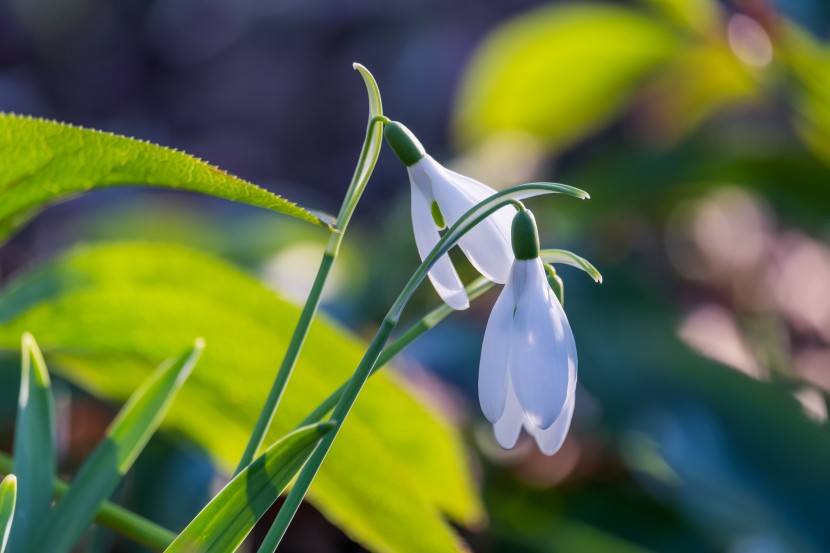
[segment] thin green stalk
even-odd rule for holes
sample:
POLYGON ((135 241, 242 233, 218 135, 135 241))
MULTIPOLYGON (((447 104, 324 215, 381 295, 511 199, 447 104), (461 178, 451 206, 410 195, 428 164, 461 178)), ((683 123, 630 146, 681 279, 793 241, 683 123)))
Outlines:
MULTIPOLYGON (((406 347, 423 334, 435 326, 455 310, 443 303, 438 307, 434 309, 412 326, 387 347, 384 349, 372 369, 370 376, 378 371, 406 347)), ((348 383, 347 381, 331 394, 307 416, 303 420, 298 426, 302 426, 320 421, 336 404, 338 400, 343 394, 348 383)), ((467 295, 471 301, 477 298, 492 287, 493 283, 483 277, 479 277, 466 287, 467 295)))
POLYGON ((335 421, 335 429, 324 438, 301 471, 260 548, 258 553, 273 553, 279 544, 333 443, 361 390, 376 366, 385 344, 396 326, 407 303, 439 258, 446 253, 468 232, 484 219, 499 209, 522 198, 547 193, 564 193, 580 198, 587 198, 588 194, 578 189, 564 185, 548 183, 534 183, 513 187, 497 193, 476 205, 459 218, 440 239, 416 270, 390 309, 361 361, 334 408, 330 419, 335 421))
MULTIPOLYGON (((101 507, 95 519, 100 524, 137 543, 156 551, 162 552, 175 540, 176 534, 126 509, 107 501, 101 507)), ((11 457, 4 453, 0 452, 0 473, 5 474, 11 473, 13 462, 11 457)), ((69 484, 59 479, 55 479, 53 483, 55 499, 59 499, 68 491, 69 484)))
MULTIPOLYGON (((330 237, 313 285, 271 388, 244 451, 234 473, 234 477, 253 461, 264 440, 266 434, 272 422, 307 336, 310 326, 319 307, 322 292, 332 266, 335 260, 346 229, 375 165, 379 151, 382 126, 387 119, 379 113, 370 118, 366 136, 356 168, 339 213, 335 227, 335 231, 330 237)), ((377 92, 377 85, 365 69, 357 67, 366 80, 368 88, 374 83, 374 91, 377 92)), ((377 104, 373 104, 370 89, 370 101, 372 112, 381 111, 379 93, 376 97, 377 104)))

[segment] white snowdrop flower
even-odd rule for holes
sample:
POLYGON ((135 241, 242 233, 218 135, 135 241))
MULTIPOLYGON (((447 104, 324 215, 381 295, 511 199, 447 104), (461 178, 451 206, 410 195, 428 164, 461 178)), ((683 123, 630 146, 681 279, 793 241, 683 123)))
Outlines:
POLYGON ((515 257, 509 277, 490 315, 483 340, 479 377, 479 393, 482 410, 494 427, 496 439, 503 448, 510 449, 515 445, 523 427, 533 436, 542 452, 550 456, 557 452, 565 439, 572 418, 577 377, 577 355, 573 335, 564 310, 547 280, 544 266, 539 256, 539 239, 533 214, 528 211, 520 211, 515 215, 512 227, 512 244, 515 257))
MULTIPOLYGON (((412 189, 412 220, 416 244, 420 257, 424 259, 440 239, 439 231, 453 224, 473 206, 494 194, 495 190, 475 180, 446 169, 426 153, 422 145, 406 127, 395 121, 385 125, 384 136, 398 157, 407 167, 412 189)), ((511 219, 517 210, 511 206, 505 206, 477 225, 458 241, 459 246, 474 267, 489 280, 502 284, 507 281, 513 258, 510 242, 511 219)), ((435 264, 429 273, 429 278, 441 298, 454 309, 466 309, 470 304, 461 280, 446 253, 435 264)))

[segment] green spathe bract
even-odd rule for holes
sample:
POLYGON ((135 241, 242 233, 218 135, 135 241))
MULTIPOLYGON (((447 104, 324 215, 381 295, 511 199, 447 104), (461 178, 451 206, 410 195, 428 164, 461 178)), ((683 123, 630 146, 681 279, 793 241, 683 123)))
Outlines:
POLYGON ((352 66, 360 73, 366 86, 369 104, 369 120, 365 139, 358 162, 335 224, 334 233, 330 237, 311 290, 292 334, 290 341, 263 407, 260 411, 256 423, 235 470, 235 475, 245 468, 253 459, 261 446, 275 415, 305 341, 306 337, 319 305, 322 292, 330 271, 339 252, 340 246, 352 215, 367 184, 377 160, 382 142, 381 133, 379 127, 384 119, 382 111, 382 102, 377 84, 371 73, 361 65, 356 63, 352 66))

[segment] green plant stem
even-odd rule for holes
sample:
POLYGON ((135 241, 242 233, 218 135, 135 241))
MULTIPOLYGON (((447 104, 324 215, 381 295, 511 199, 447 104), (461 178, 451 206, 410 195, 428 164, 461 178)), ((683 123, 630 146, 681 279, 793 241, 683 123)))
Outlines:
POLYGON ((323 289, 340 247, 347 226, 361 196, 376 159, 369 159, 372 143, 383 124, 385 118, 378 116, 370 120, 366 137, 356 169, 340 210, 334 232, 330 237, 317 274, 271 389, 235 471, 234 477, 252 462, 261 446, 274 417, 305 341, 311 324, 318 309, 323 289))
MULTIPOLYGON (((137 543, 156 551, 162 552, 175 540, 176 534, 130 511, 110 502, 106 501, 101 507, 95 518, 96 522, 137 543)), ((0 452, 0 474, 11 474, 13 463, 12 458, 7 454, 0 452)), ((53 481, 54 497, 58 500, 69 490, 69 484, 59 479, 53 481)))
POLYGON ((445 233, 415 271, 390 309, 361 361, 337 402, 330 416, 336 425, 333 431, 324 438, 301 471, 260 548, 258 553, 273 553, 279 544, 333 443, 363 386, 368 379, 377 363, 386 342, 399 321, 402 312, 411 297, 440 257, 445 254, 468 232, 484 219, 499 209, 521 198, 546 193, 564 193, 580 198, 588 198, 587 192, 564 185, 548 183, 532 183, 506 189, 477 204, 463 215, 445 233))
MULTIPOLYGON (((370 376, 378 371, 406 347, 423 334, 435 326, 455 310, 443 303, 438 307, 434 309, 412 326, 382 351, 377 361, 372 368, 370 376)), ((331 394, 307 416, 303 420, 298 426, 302 426, 320 421, 337 404, 338 400, 343 394, 349 382, 346 382, 331 394)), ((495 285, 484 277, 479 277, 466 287, 467 294, 471 302, 495 285)))

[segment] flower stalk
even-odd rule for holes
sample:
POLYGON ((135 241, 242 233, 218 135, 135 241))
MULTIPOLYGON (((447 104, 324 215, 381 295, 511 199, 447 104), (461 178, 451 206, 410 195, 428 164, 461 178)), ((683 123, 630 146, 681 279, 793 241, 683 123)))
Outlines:
POLYGON ((386 343, 397 325, 403 310, 415 291, 438 260, 457 244, 460 239, 482 221, 501 208, 523 198, 549 193, 563 193, 583 199, 589 196, 583 191, 566 185, 551 183, 533 183, 509 188, 478 203, 460 217, 440 239, 416 270, 390 309, 353 375, 346 385, 334 408, 330 420, 335 420, 335 428, 324 438, 301 471, 260 548, 258 553, 273 553, 279 544, 325 458, 359 394, 375 367, 386 343))
POLYGON ((382 139, 382 126, 388 119, 383 116, 378 88, 373 76, 362 66, 355 63, 355 68, 360 72, 365 80, 370 100, 370 118, 365 139, 357 165, 326 248, 314 282, 269 393, 247 444, 234 473, 234 477, 253 461, 262 444, 276 412, 303 346, 312 322, 318 310, 323 289, 336 258, 348 224, 376 164, 382 139))

